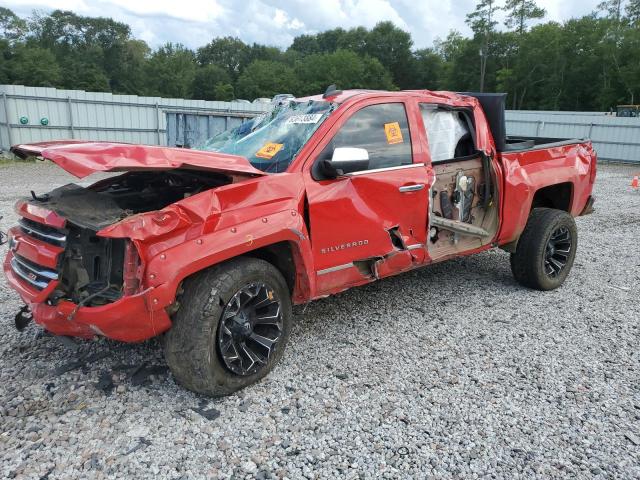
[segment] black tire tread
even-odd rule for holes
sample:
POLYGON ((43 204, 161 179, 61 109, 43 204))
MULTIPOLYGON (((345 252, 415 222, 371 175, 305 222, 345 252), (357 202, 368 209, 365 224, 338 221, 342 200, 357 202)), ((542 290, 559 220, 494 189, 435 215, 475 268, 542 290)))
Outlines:
POLYGON ((577 246, 577 231, 574 219, 570 214, 561 210, 546 208, 536 208, 531 213, 524 230, 519 239, 515 252, 511 254, 510 260, 512 273, 517 282, 529 288, 540 290, 551 290, 561 286, 572 267, 577 246), (572 252, 565 268, 556 279, 551 279, 546 275, 541 267, 547 241, 553 230, 563 223, 571 230, 573 245, 572 252))
POLYGON ((185 280, 183 287, 184 292, 180 297, 180 307, 174 318, 172 327, 166 335, 165 350, 166 361, 178 383, 190 390, 212 396, 221 396, 228 395, 255 382, 267 374, 280 359, 289 336, 291 320, 291 310, 290 295, 286 282, 280 272, 271 264, 263 260, 247 257, 238 257, 195 274, 185 280), (249 278, 256 278, 260 275, 268 277, 277 288, 283 311, 284 330, 278 348, 271 357, 267 366, 251 376, 238 376, 227 370, 217 353, 216 340, 218 324, 222 311, 234 292, 233 288, 249 278))

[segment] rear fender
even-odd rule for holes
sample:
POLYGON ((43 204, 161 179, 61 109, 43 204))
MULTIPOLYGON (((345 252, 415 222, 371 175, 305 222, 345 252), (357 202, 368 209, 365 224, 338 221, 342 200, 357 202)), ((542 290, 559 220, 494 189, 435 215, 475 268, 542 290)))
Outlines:
POLYGON ((593 185, 590 180, 595 160, 590 143, 564 145, 556 147, 517 153, 502 152, 502 161, 505 178, 502 227, 498 239, 500 245, 508 244, 517 240, 526 226, 536 192, 544 188, 561 184, 571 184, 571 195, 568 210, 572 216, 578 216, 584 208, 592 190, 593 185))

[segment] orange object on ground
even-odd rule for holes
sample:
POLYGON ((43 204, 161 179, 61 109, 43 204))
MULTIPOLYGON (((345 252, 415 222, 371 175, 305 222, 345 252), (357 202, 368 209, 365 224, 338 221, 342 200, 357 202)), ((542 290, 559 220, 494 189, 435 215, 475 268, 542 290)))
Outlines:
POLYGON ((639 176, 637 175, 633 177, 633 179, 631 183, 631 187, 635 189, 637 189, 640 187, 639 176))

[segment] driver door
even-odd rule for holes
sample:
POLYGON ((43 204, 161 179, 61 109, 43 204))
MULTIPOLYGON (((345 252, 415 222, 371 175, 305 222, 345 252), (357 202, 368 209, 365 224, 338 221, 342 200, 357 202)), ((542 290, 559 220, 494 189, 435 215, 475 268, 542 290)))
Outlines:
POLYGON ((383 103, 377 102, 354 107, 341 118, 320 145, 310 175, 305 175, 309 212, 310 235, 316 268, 318 290, 320 294, 333 292, 407 270, 424 263, 429 193, 429 187, 432 179, 420 157, 414 159, 414 145, 419 143, 417 132, 410 132, 406 106, 403 102, 383 103), (345 172, 336 178, 323 179, 317 172, 319 163, 332 157, 335 149, 345 147, 365 149, 370 160, 361 170, 345 172))

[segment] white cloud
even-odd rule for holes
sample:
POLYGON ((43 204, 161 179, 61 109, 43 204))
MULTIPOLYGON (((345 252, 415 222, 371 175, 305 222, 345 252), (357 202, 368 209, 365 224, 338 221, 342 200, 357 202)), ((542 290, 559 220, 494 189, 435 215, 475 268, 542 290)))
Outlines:
MULTIPOLYGON (((236 0, 2 0, 3 5, 23 16, 29 15, 33 9, 47 10, 60 9, 71 10, 82 15, 110 17, 130 25, 135 36, 146 41, 153 47, 169 42, 182 43, 191 48, 197 48, 215 37, 229 35, 236 36, 248 43, 256 42, 286 48, 297 35, 322 31, 330 28, 363 26, 370 28, 380 21, 389 20, 411 33, 416 48, 430 47, 436 37, 444 38, 452 28, 468 34, 469 30, 465 23, 466 14, 474 9, 477 0, 244 0, 240 2, 236 0)), ((538 4, 548 10, 547 20, 561 20, 584 15, 595 9, 600 0, 538 0, 538 4)))
POLYGON ((191 0, 187 1, 165 0, 98 0, 98 3, 115 5, 127 11, 137 15, 149 16, 158 15, 198 22, 208 21, 219 18, 223 15, 224 11, 223 7, 214 0, 191 0))

